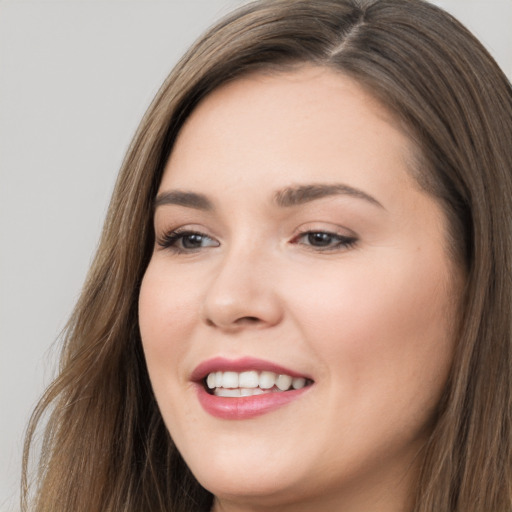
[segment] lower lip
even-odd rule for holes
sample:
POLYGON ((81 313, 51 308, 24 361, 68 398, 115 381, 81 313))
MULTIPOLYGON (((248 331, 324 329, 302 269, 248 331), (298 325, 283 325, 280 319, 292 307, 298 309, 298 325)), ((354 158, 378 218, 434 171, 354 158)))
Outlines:
POLYGON ((253 418, 273 411, 289 403, 298 398, 312 386, 307 386, 298 390, 293 390, 281 392, 272 392, 259 395, 244 397, 221 397, 209 394, 205 389, 202 384, 197 384, 197 393, 200 404, 206 412, 215 417, 232 420, 240 420, 253 418))

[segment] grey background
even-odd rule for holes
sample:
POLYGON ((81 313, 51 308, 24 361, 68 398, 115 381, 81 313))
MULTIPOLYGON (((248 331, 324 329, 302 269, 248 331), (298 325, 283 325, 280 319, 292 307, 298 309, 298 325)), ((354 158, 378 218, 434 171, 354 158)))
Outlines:
MULTIPOLYGON (((0 1, 0 512, 16 511, 23 433, 32 408, 44 388, 55 374, 58 346, 55 342, 76 300, 96 246, 116 174, 137 124, 160 84, 184 50, 211 22, 243 2, 239 0, 117 1, 95 0, 55 0, 16 1, 0 1)), ((435 2, 454 14, 471 28, 491 51, 508 75, 512 78, 512 0, 440 0, 435 2)))

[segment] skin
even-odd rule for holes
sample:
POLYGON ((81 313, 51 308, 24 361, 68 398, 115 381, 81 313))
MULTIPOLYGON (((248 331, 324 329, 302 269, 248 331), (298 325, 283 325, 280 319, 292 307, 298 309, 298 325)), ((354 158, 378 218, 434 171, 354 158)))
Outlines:
POLYGON ((302 67, 290 72, 250 75, 215 90, 195 109, 180 133, 164 173, 158 194, 177 190, 204 194, 213 205, 209 212, 193 205, 163 204, 157 206, 154 221, 157 242, 141 287, 139 311, 142 340, 153 388, 165 422, 179 450, 200 483, 216 496, 213 511, 296 511, 409 512, 422 447, 430 432, 452 360, 454 341, 452 325, 461 288, 460 273, 448 255, 445 218, 438 203, 415 183, 409 163, 415 148, 389 113, 353 80, 328 69, 302 67), (250 356, 265 359, 312 377, 314 384, 296 400, 267 414, 242 421, 212 417, 200 407, 190 375, 199 363, 216 356, 231 358, 250 356), (276 205, 273 199, 278 190, 309 184, 342 184, 370 195, 371 199, 342 192, 291 206, 276 205), (164 236, 178 227, 204 233, 197 248, 183 250, 183 238, 172 247, 158 245, 164 236), (314 246, 305 232, 333 232, 327 247, 314 246), (353 244, 340 244, 337 236, 356 238, 353 244))

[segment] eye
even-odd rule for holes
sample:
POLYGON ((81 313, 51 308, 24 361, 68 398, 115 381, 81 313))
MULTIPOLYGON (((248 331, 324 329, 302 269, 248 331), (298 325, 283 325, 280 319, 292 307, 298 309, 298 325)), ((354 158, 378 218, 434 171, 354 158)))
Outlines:
POLYGON ((166 249, 170 249, 177 253, 193 252, 210 247, 217 247, 220 245, 218 241, 203 233, 194 231, 185 231, 175 230, 165 234, 157 241, 159 246, 166 249))
POLYGON ((300 244, 308 246, 314 249, 326 251, 329 250, 344 249, 349 248, 357 242, 356 238, 352 236, 347 236, 325 231, 308 231, 302 233, 295 237, 292 243, 300 244))

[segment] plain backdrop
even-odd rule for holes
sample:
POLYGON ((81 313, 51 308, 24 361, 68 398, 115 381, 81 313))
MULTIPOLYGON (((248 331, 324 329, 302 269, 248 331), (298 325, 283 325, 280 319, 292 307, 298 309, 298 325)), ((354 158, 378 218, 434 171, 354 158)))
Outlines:
MULTIPOLYGON (((74 305, 96 246, 116 174, 137 124, 161 83, 179 57, 194 39, 217 18, 243 2, 235 0, 108 1, 104 0, 64 0, 0 1, 0 512, 18 511, 18 491, 23 433, 31 411, 44 388, 55 374, 58 351, 56 340, 74 305)), ((435 2, 453 13, 478 35, 511 78, 512 74, 512 0, 440 0, 435 2)))

